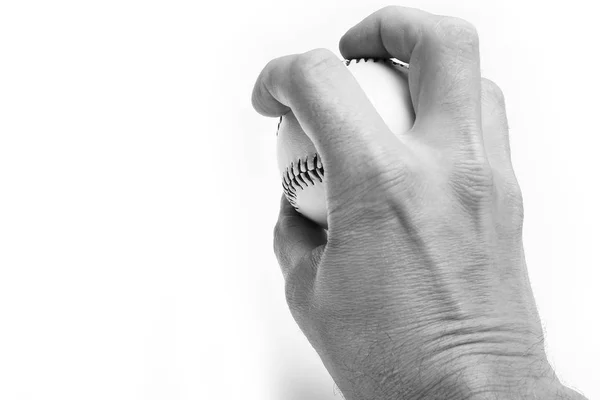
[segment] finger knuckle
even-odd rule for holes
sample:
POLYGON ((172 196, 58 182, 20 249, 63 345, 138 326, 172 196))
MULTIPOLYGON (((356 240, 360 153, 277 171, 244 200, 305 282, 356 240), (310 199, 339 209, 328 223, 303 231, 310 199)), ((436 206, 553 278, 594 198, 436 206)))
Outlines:
POLYGON ((521 209, 523 208, 523 201, 524 203, 522 191, 519 184, 516 182, 512 182, 506 185, 506 196, 509 204, 516 208, 521 209))
POLYGON ((441 16, 434 21, 432 31, 436 37, 440 38, 444 44, 453 47, 458 45, 461 49, 474 51, 479 45, 479 37, 477 29, 474 24, 461 18, 449 16, 441 16))
POLYGON ((502 90, 495 82, 491 80, 486 78, 482 78, 482 89, 484 101, 488 100, 504 107, 505 103, 505 98, 504 94, 502 90))
POLYGON ((386 201, 381 200, 394 198, 398 193, 402 193, 403 198, 407 201, 417 196, 414 192, 419 178, 418 162, 409 162, 409 152, 400 160, 397 155, 380 152, 375 156, 371 153, 355 157, 356 165, 364 166, 368 165, 368 169, 362 171, 359 181, 354 175, 333 184, 339 184, 339 191, 340 195, 328 200, 328 208, 330 215, 334 215, 346 220, 354 220, 367 216, 371 219, 385 218, 386 201))
POLYGON ((397 5, 389 4, 388 5, 381 8, 379 12, 383 15, 395 14, 396 13, 400 12, 402 9, 402 7, 397 5))
POLYGON ((523 195, 519 184, 515 181, 505 182, 501 195, 502 197, 502 202, 504 205, 504 210, 508 215, 507 221, 518 230, 522 229, 524 218, 524 204, 523 195))
POLYGON ((332 51, 324 48, 317 48, 298 55, 296 59, 292 64, 291 69, 291 76, 294 83, 303 85, 307 82, 310 82, 318 79, 325 72, 329 69, 341 65, 341 60, 338 59, 332 51))
POLYGON ((488 204, 492 201, 495 189, 494 174, 492 169, 487 159, 481 155, 476 157, 466 157, 459 162, 455 163, 450 174, 450 185, 458 197, 459 201, 467 208, 472 209, 477 209, 488 204))
POLYGON ((404 197, 412 197, 409 195, 415 195, 410 189, 414 188, 416 183, 422 179, 423 165, 422 160, 416 160, 416 158, 410 151, 403 154, 402 162, 394 158, 384 162, 384 157, 378 169, 378 174, 374 182, 377 186, 380 192, 394 193, 398 191, 402 192, 404 197))

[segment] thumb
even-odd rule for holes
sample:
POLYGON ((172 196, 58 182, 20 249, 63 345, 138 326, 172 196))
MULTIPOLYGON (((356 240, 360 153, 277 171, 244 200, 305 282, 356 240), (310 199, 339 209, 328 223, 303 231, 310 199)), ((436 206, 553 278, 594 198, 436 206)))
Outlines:
POLYGON ((286 287, 286 296, 290 307, 298 306, 306 302, 306 296, 312 289, 317 268, 327 240, 327 234, 323 228, 300 214, 293 208, 283 194, 281 200, 280 214, 274 230, 274 250, 284 276, 286 287))

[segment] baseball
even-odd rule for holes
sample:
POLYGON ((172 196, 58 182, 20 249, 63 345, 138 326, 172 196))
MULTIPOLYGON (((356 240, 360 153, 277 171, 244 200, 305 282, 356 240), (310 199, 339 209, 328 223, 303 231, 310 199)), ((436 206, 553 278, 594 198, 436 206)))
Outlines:
MULTIPOLYGON (((327 213, 326 194, 327 176, 322 164, 320 156, 311 140, 303 131, 293 113, 289 112, 280 119, 277 130, 277 159, 285 196, 292 206, 303 215, 327 229, 327 213)), ((394 134, 401 135, 411 129, 415 119, 408 84, 408 65, 393 59, 354 59, 343 61, 354 76, 370 101, 394 134)))

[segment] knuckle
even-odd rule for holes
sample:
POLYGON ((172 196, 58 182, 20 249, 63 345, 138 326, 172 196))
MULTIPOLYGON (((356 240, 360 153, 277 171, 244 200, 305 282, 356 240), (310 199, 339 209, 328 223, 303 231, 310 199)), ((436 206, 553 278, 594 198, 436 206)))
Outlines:
POLYGON ((436 37, 441 38, 442 42, 452 47, 457 46, 467 50, 474 50, 479 44, 479 36, 476 27, 470 22, 461 18, 449 16, 441 16, 435 20, 434 25, 432 30, 436 37))
POLYGON ((458 197, 459 201, 468 209, 477 209, 484 205, 488 204, 492 201, 495 188, 494 173, 489 163, 485 157, 480 156, 468 157, 456 163, 452 168, 450 174, 450 185, 458 197))
POLYGON ((407 201, 417 196, 416 191, 420 171, 418 161, 410 161, 410 153, 403 154, 402 161, 397 155, 382 153, 371 153, 360 155, 355 158, 357 165, 369 165, 368 169, 364 170, 359 178, 352 176, 338 182, 340 190, 338 197, 328 200, 328 208, 331 215, 341 216, 345 219, 353 219, 362 217, 368 214, 370 219, 374 219, 378 211, 385 210, 385 198, 389 199, 400 193, 407 201))
POLYGON ((506 185, 506 194, 508 202, 511 206, 521 209, 523 208, 523 195, 520 187, 517 182, 513 182, 506 185))
POLYGON ((398 191, 402 192, 405 198, 412 197, 408 195, 416 195, 410 189, 415 188, 415 183, 420 181, 422 177, 423 164, 422 160, 416 160, 412 153, 405 153, 401 162, 396 159, 390 159, 387 163, 382 161, 378 169, 378 174, 377 178, 373 180, 380 192, 381 191, 391 193, 398 191))
POLYGON ((523 195, 519 184, 515 181, 505 182, 501 195, 505 210, 508 214, 508 221, 519 230, 522 229, 524 218, 524 204, 523 195))
POLYGON ((388 5, 381 8, 379 12, 383 15, 393 14, 398 13, 402 9, 400 6, 391 4, 388 4, 388 5))
POLYGON ((338 67, 342 64, 332 51, 324 48, 317 48, 298 55, 291 67, 291 76, 296 84, 303 84, 308 81, 309 82, 314 81, 326 71, 333 67, 338 67))
POLYGON ((482 89, 484 101, 491 102, 498 104, 504 107, 505 103, 505 99, 504 94, 502 90, 495 82, 491 80, 486 78, 482 78, 482 89))

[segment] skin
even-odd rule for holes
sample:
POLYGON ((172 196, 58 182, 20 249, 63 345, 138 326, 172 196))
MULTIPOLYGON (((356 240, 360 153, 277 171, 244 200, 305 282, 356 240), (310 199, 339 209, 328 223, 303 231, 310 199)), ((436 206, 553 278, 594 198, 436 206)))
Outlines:
POLYGON ((432 14, 418 9, 390 6, 375 12, 347 31, 338 45, 343 58, 393 57, 410 63, 409 83, 416 119, 413 129, 398 138, 390 131, 340 59, 329 50, 319 49, 272 59, 260 73, 252 94, 252 104, 259 114, 275 118, 292 111, 320 154, 327 174, 328 232, 297 213, 282 195, 280 216, 274 231, 274 249, 284 274, 287 303, 295 319, 347 399, 483 399, 554 398, 585 399, 560 383, 546 357, 543 332, 530 285, 522 243, 523 207, 521 192, 511 164, 507 118, 503 94, 496 83, 481 77, 478 34, 472 24, 462 19, 432 14))

